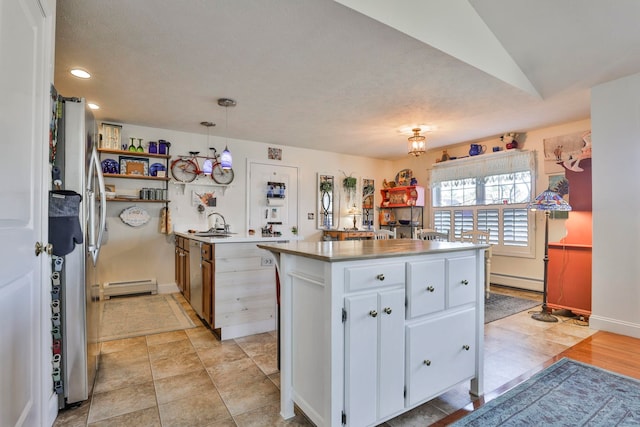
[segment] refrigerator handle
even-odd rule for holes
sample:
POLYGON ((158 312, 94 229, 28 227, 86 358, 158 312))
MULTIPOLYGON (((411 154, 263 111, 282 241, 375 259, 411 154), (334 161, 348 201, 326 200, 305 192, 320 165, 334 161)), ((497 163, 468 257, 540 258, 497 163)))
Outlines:
POLYGON ((88 250, 92 258, 93 264, 96 265, 104 232, 106 221, 106 197, 104 189, 104 178, 102 174, 96 149, 93 147, 91 155, 89 169, 87 173, 87 180, 88 184, 87 193, 87 197, 89 200, 89 219, 87 224, 89 237, 88 250), (97 176, 98 182, 97 196, 100 197, 100 214, 97 240, 95 235, 96 217, 96 194, 93 187, 94 183, 94 172, 97 176))
POLYGON ((106 208, 107 208, 104 177, 100 165, 100 161, 97 152, 96 148, 94 146, 93 151, 93 155, 95 155, 95 164, 98 180, 100 203, 100 212, 99 229, 98 236, 96 244, 96 253, 94 263, 96 262, 99 254, 106 227, 106 208))

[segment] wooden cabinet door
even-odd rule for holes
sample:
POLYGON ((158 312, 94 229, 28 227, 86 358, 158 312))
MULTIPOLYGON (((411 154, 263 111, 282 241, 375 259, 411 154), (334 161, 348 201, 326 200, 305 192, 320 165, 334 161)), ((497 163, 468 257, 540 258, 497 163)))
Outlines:
POLYGON ((204 320, 213 328, 212 307, 212 283, 213 271, 212 262, 203 260, 201 264, 202 273, 203 313, 204 320))
POLYGON ((180 253, 180 249, 178 246, 177 240, 176 242, 174 254, 174 267, 175 273, 174 275, 176 284, 180 292, 183 293, 183 288, 181 278, 181 266, 180 259, 181 261, 180 253))

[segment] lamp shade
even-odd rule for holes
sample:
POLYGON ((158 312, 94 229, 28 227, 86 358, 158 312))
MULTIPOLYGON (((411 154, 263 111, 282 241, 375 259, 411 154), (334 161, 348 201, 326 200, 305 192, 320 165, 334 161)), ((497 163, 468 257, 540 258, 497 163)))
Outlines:
POLYGON ((229 170, 232 169, 232 156, 230 152, 227 147, 226 145, 225 148, 221 155, 220 162, 221 160, 221 168, 225 170, 229 170))
POLYGON ((528 209, 532 210, 553 211, 571 211, 572 209, 570 205, 563 199, 561 195, 554 191, 548 189, 538 195, 535 199, 528 204, 528 209))

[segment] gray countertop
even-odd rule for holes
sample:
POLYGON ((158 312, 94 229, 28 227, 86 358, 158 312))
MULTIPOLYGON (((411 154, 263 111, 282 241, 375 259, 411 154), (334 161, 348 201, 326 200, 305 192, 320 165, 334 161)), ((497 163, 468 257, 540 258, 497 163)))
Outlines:
POLYGON ((272 243, 285 242, 292 240, 290 237, 285 237, 281 236, 277 237, 263 237, 260 235, 252 235, 254 236, 239 234, 233 234, 227 237, 199 237, 192 233, 182 232, 176 232, 173 234, 196 241, 213 244, 236 243, 261 243, 268 242, 272 243))
POLYGON ((407 239, 391 239, 387 240, 366 240, 315 242, 307 242, 301 241, 286 243, 260 243, 257 247, 276 253, 281 253, 297 255, 304 257, 330 262, 384 258, 418 255, 432 253, 451 252, 490 247, 488 245, 468 243, 431 241, 407 239))

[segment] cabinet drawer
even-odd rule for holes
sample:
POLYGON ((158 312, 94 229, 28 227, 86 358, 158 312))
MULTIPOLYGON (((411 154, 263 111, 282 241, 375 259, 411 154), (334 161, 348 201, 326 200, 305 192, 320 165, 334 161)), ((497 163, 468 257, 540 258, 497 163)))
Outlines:
POLYGON ((476 265, 476 258, 473 256, 454 258, 447 259, 448 285, 448 307, 454 307, 473 302, 476 300, 477 294, 476 265))
POLYGON ((345 292, 351 292, 378 287, 404 283, 405 279, 405 263, 399 263, 397 264, 381 265, 377 266, 355 267, 345 269, 345 292))
POLYGON ((475 318, 475 309, 470 309, 407 326, 406 336, 408 352, 406 369, 407 381, 407 405, 413 405, 427 399, 434 397, 452 386, 475 376, 475 363, 477 352, 475 336, 476 329, 475 318))
POLYGON ((425 261, 408 263, 407 268, 407 292, 409 296, 408 301, 408 310, 407 315, 409 319, 443 310, 445 309, 445 259, 437 259, 425 261))
POLYGON ((206 261, 212 261, 213 257, 213 245, 209 244, 203 244, 202 247, 201 251, 202 259, 206 261))

